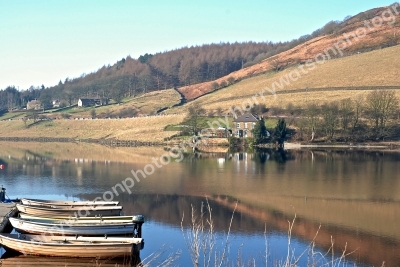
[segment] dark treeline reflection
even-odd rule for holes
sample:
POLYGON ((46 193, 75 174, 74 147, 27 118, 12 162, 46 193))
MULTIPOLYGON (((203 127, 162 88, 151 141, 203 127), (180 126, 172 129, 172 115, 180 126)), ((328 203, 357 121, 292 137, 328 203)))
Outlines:
MULTIPOLYGON (((207 199, 206 197, 174 195, 156 194, 121 194, 118 199, 123 208, 125 214, 144 214, 147 220, 159 222, 171 225, 175 227, 179 227, 182 220, 185 226, 190 225, 191 219, 192 207, 193 207, 196 218, 200 218, 201 208, 203 204, 204 218, 207 219, 209 215, 207 208, 208 202, 212 210, 212 216, 214 223, 215 231, 228 231, 230 220, 233 214, 232 231, 249 233, 253 234, 263 232, 266 224, 268 232, 280 230, 275 227, 273 223, 260 220, 238 210, 234 211, 235 199, 225 196, 215 196, 211 198, 223 199, 228 205, 223 205, 212 199, 207 199)), ((95 198, 97 195, 81 195, 80 198, 90 200, 95 198)), ((283 219, 285 218, 277 212, 276 216, 283 219)))
MULTIPOLYGON (((212 212, 212 218, 215 231, 227 233, 232 215, 233 217, 231 231, 235 233, 243 233, 262 236, 264 233, 279 232, 287 233, 289 221, 294 220, 276 211, 253 207, 227 196, 214 195, 207 199, 206 197, 174 195, 154 194, 123 194, 118 197, 126 215, 141 214, 145 215, 147 221, 159 222, 180 228, 183 217, 183 226, 190 226, 191 222, 192 206, 195 210, 194 215, 199 220, 202 205, 204 205, 204 220, 208 220, 209 216, 206 206, 209 202, 212 212)), ((331 245, 331 237, 335 238, 334 249, 340 251, 347 246, 347 252, 353 252, 349 258, 375 265, 382 264, 382 259, 387 259, 387 266, 398 266, 400 262, 400 255, 392 252, 400 250, 400 243, 387 238, 382 238, 359 231, 328 225, 324 225, 297 217, 292 231, 293 237, 309 241, 313 240, 317 233, 316 244, 328 251, 331 245), (373 247, 374 253, 369 253, 373 247)), ((93 200, 97 195, 85 194, 80 196, 83 200, 93 200)))

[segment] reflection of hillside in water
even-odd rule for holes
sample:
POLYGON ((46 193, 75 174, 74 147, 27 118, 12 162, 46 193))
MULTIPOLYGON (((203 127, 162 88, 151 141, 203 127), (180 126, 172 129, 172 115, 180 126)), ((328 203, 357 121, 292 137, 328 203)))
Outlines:
POLYGON ((121 266, 129 266, 128 263, 129 263, 128 259, 105 259, 103 260, 79 258, 49 257, 31 256, 16 255, 10 254, 12 255, 3 255, 4 258, 0 259, 0 264, 2 267, 7 266, 7 267, 26 266, 28 267, 33 266, 47 267, 72 266, 78 267, 81 266, 100 266, 104 267, 121 266))
MULTIPOLYGON (((310 242, 314 239, 317 233, 316 244, 322 247, 327 252, 331 245, 331 236, 334 240, 334 250, 340 251, 347 246, 347 252, 355 251, 349 258, 377 266, 382 264, 383 259, 385 259, 387 266, 398 266, 400 263, 400 255, 395 251, 400 251, 400 242, 385 238, 380 237, 356 230, 329 225, 321 225, 315 222, 301 218, 297 218, 292 231, 293 236, 304 240, 310 242)), ((147 220, 159 222, 170 225, 172 227, 180 227, 183 215, 184 213, 184 225, 190 225, 191 207, 193 206, 196 211, 195 215, 199 219, 201 205, 206 203, 207 199, 205 197, 173 195, 151 194, 134 194, 130 195, 121 195, 120 203, 124 208, 125 215, 141 214, 145 215, 147 220)), ((288 221, 292 221, 293 219, 273 210, 261 209, 244 204, 239 201, 232 222, 231 231, 234 233, 241 233, 263 236, 265 230, 267 234, 275 232, 280 232, 287 233, 288 227, 288 221)), ((215 230, 219 232, 227 232, 232 215, 237 201, 232 198, 224 196, 211 196, 208 198, 212 211, 212 217, 214 224, 215 230)), ((82 199, 90 200, 96 198, 96 195, 80 195, 82 199)), ((208 217, 207 213, 204 217, 208 217)))

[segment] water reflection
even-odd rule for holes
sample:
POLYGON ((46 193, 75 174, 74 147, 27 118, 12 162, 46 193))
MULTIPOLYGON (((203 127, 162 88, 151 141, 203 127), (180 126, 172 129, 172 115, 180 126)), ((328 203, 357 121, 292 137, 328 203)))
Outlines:
POLYGON ((56 267, 63 266, 121 266, 129 266, 127 260, 121 259, 109 259, 105 260, 87 259, 78 259, 58 257, 44 257, 34 256, 12 255, 3 255, 4 258, 0 260, 1 266, 7 266, 11 267, 20 266, 52 266, 56 267))
MULTIPOLYGON (((328 150, 319 149, 294 151, 267 149, 252 152, 208 153, 201 152, 189 155, 180 163, 173 162, 144 179, 133 188, 134 194, 120 193, 117 198, 123 203, 126 214, 144 213, 152 222, 162 224, 159 231, 171 233, 175 227, 179 228, 182 212, 190 214, 190 204, 198 205, 207 197, 214 205, 216 229, 221 232, 225 231, 235 204, 239 200, 237 213, 232 226, 236 235, 257 236, 262 239, 265 222, 270 235, 280 232, 284 241, 289 221, 297 214, 297 223, 294 228, 294 235, 304 241, 312 240, 321 223, 321 228, 316 243, 326 249, 330 246, 331 236, 335 239, 335 249, 339 251, 347 243, 349 250, 357 250, 353 255, 358 261, 380 266, 384 260, 388 266, 400 265, 399 255, 400 229, 397 224, 400 219, 400 153, 386 151, 328 150)), ((90 199, 100 195, 130 175, 132 170, 139 170, 153 158, 164 154, 163 149, 145 148, 130 148, 113 149, 95 146, 77 146, 73 149, 59 145, 40 144, 35 147, 31 144, 18 145, 1 143, 0 148, 0 161, 7 167, 0 171, 0 182, 6 186, 10 196, 21 197, 31 196, 56 198, 60 196, 90 199)))

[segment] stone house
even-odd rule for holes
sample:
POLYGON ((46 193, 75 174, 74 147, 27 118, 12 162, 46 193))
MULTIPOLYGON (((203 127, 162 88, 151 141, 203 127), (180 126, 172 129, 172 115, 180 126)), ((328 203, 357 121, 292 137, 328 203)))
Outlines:
POLYGON ((252 131, 254 128, 259 119, 257 115, 251 114, 243 114, 243 115, 236 117, 233 121, 233 128, 232 126, 233 132, 233 136, 241 138, 245 137, 253 137, 253 133, 252 131))
POLYGON ((31 109, 38 110, 42 109, 42 106, 40 101, 35 99, 36 100, 32 100, 27 103, 27 110, 33 110, 31 109))

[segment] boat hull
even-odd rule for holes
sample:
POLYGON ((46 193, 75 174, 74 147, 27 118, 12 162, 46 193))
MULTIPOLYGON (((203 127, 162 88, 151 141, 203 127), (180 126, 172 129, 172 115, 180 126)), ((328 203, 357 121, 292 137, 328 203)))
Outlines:
POLYGON ((118 223, 116 222, 122 223, 126 223, 135 222, 134 220, 135 216, 115 216, 93 217, 84 217, 80 218, 71 216, 69 217, 41 217, 24 213, 19 213, 19 217, 23 219, 35 220, 52 221, 57 221, 61 222, 63 221, 67 223, 96 223, 107 222, 118 223))
POLYGON ((70 223, 61 222, 57 223, 47 223, 43 221, 33 221, 25 219, 9 218, 10 222, 14 228, 21 232, 38 234, 53 235, 73 235, 96 236, 107 234, 108 235, 124 235, 133 234, 134 230, 135 223, 132 222, 128 223, 112 223, 108 222, 92 223, 85 223, 87 224, 70 222, 70 223))
POLYGON ((50 200, 34 199, 30 199, 22 198, 20 202, 24 205, 43 206, 70 206, 68 207, 74 206, 72 207, 81 206, 116 206, 120 203, 117 201, 62 201, 50 200))
POLYGON ((137 239, 133 242, 115 242, 111 241, 105 242, 94 242, 82 240, 51 240, 48 242, 44 242, 40 240, 41 236, 33 239, 29 238, 29 235, 5 234, 0 234, 0 243, 5 247, 24 254, 33 255, 53 256, 70 257, 95 258, 125 257, 131 255, 132 247, 135 246, 142 248, 143 243, 142 239, 137 239))
POLYGON ((105 216, 119 216, 121 212, 122 208, 121 206, 97 207, 82 206, 78 208, 76 207, 54 208, 35 206, 17 204, 16 206, 19 212, 27 213, 27 214, 40 216, 43 217, 55 217, 59 216, 66 217, 70 216, 77 217, 84 217, 105 216))

